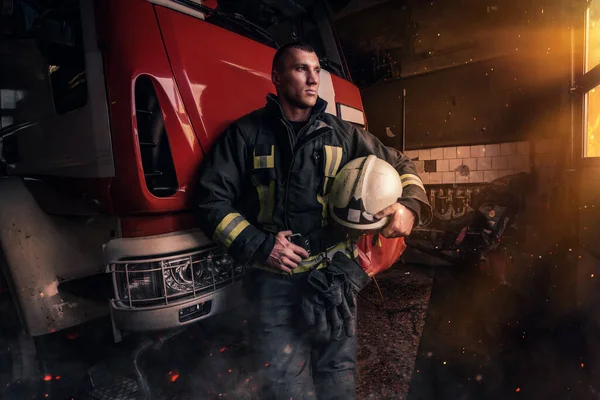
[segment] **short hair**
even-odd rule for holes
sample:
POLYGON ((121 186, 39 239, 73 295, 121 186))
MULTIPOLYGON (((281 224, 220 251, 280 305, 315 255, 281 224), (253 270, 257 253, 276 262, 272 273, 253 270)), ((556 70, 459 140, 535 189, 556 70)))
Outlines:
POLYGON ((288 43, 280 47, 275 54, 273 59, 272 70, 275 71, 280 71, 283 67, 283 61, 286 54, 292 49, 299 49, 311 53, 316 53, 313 47, 307 43, 298 41, 294 42, 288 43))

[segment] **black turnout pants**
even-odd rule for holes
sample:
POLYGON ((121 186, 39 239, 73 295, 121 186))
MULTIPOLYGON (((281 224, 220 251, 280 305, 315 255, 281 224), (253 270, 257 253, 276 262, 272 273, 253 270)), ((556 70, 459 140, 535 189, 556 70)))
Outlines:
POLYGON ((250 269, 246 285, 248 295, 251 301, 252 315, 249 320, 256 377, 259 382, 259 398, 266 400, 301 400, 306 399, 329 400, 339 399, 348 400, 355 399, 355 367, 357 355, 357 341, 356 336, 349 338, 343 333, 340 341, 317 342, 301 311, 301 297, 304 290, 311 290, 307 282, 307 273, 291 275, 278 274, 255 269, 250 269))

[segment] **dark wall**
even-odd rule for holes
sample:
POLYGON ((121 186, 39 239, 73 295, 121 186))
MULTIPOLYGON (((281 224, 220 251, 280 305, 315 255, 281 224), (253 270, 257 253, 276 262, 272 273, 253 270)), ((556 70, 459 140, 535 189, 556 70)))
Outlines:
POLYGON ((538 137, 557 136, 557 130, 565 130, 565 105, 568 99, 568 65, 563 58, 553 60, 522 56, 518 57, 505 57, 443 70, 374 86, 363 90, 362 94, 370 131, 387 144, 397 148, 402 147, 402 88, 407 90, 406 123, 406 149, 412 149, 471 144, 480 144, 530 139, 538 137), (388 126, 395 137, 390 137, 385 133, 388 126))

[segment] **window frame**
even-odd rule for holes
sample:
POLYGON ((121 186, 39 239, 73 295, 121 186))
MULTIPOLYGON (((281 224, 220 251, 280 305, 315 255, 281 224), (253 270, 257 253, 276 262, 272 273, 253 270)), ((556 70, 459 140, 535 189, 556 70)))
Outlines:
MULTIPOLYGON (((584 34, 581 47, 583 51, 581 55, 579 65, 573 64, 573 72, 577 79, 576 86, 572 88, 572 92, 578 96, 575 100, 574 111, 579 110, 580 119, 579 123, 573 122, 578 126, 573 126, 580 134, 579 148, 578 151, 581 162, 586 166, 600 166, 600 155, 596 156, 587 156, 586 151, 587 144, 588 122, 589 117, 588 112, 588 103, 589 93, 594 89, 600 90, 600 62, 588 71, 589 51, 589 39, 588 28, 591 5, 595 2, 599 4, 600 0, 591 0, 586 3, 583 21, 583 30, 584 34)), ((573 57, 578 57, 575 53, 577 49, 573 49, 573 57)))

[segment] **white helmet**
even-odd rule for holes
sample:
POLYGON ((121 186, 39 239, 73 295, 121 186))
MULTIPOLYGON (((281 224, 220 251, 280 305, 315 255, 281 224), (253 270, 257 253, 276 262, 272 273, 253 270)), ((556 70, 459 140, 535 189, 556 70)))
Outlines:
POLYGON ((377 220, 373 216, 396 202, 402 195, 402 186, 401 179, 398 173, 389 163, 371 155, 353 160, 345 165, 336 176, 331 188, 328 201, 330 214, 335 221, 344 227, 364 231, 375 230, 384 227, 387 223, 387 217, 377 220))

